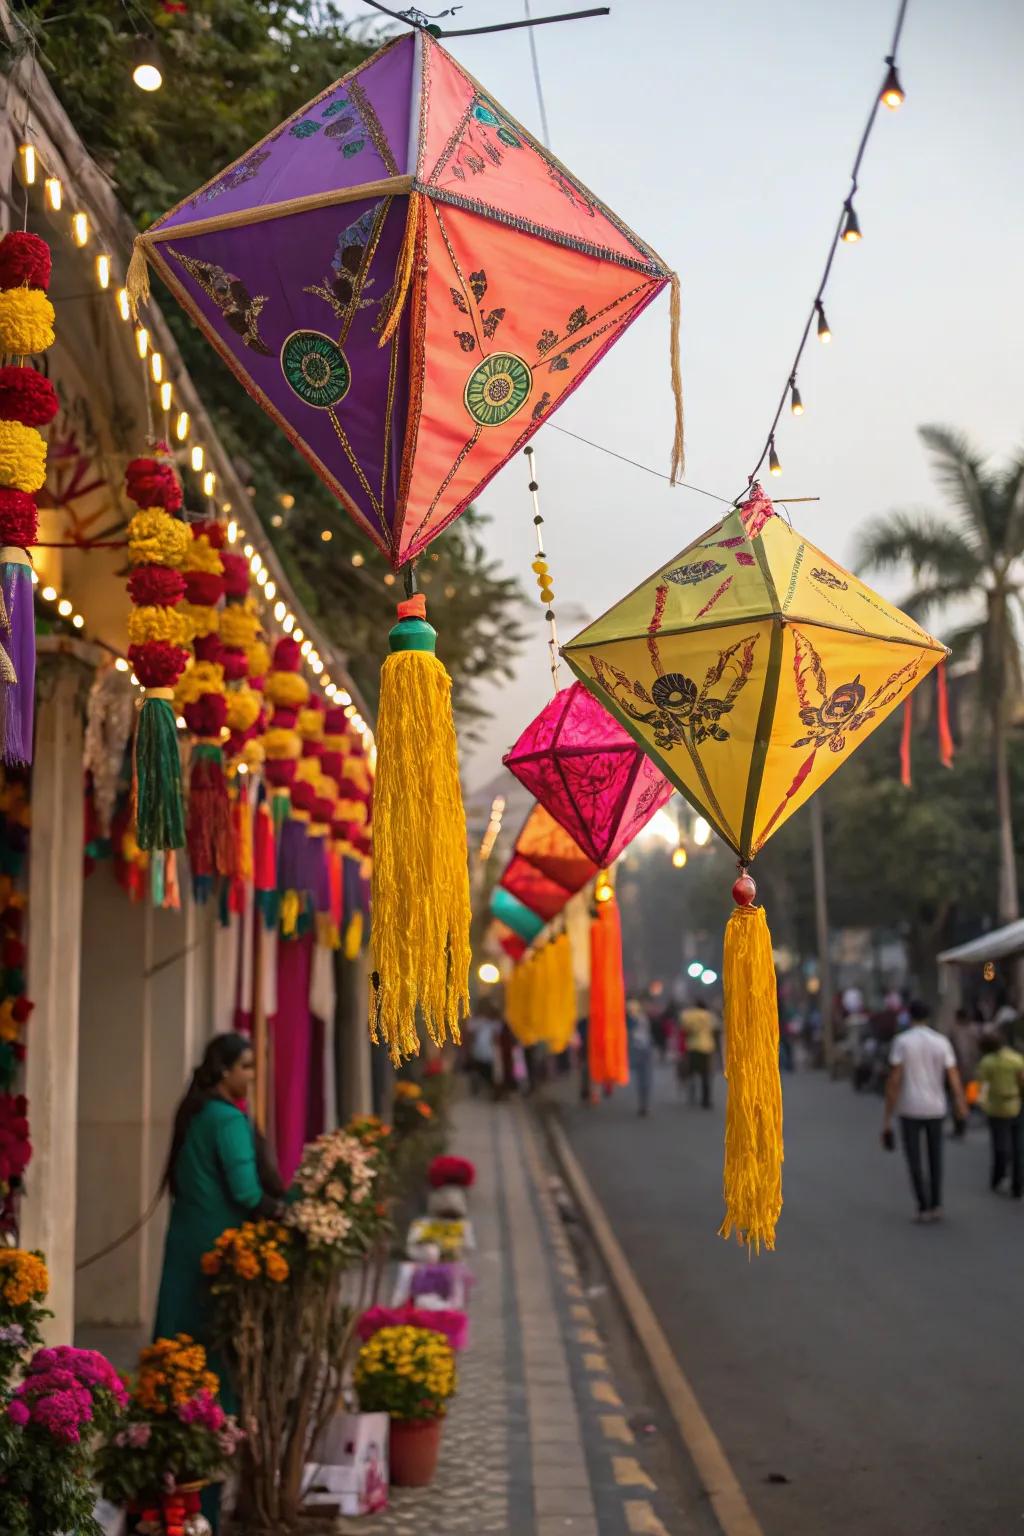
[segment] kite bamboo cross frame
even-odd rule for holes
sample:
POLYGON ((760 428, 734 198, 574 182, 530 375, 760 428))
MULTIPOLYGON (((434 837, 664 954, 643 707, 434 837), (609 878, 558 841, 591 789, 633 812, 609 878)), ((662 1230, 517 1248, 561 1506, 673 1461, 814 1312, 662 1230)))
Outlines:
POLYGON ((138 238, 126 283, 136 306, 148 293, 147 259, 242 383, 396 568, 415 557, 457 517, 579 384, 663 288, 670 287, 670 374, 676 410, 670 477, 683 473, 683 420, 679 354, 679 283, 667 264, 521 126, 428 34, 417 29, 390 43, 312 101, 138 238))
POLYGON ((946 647, 779 518, 759 484, 747 500, 562 648, 562 655, 581 682, 598 698, 747 866, 771 836, 948 654, 946 647))

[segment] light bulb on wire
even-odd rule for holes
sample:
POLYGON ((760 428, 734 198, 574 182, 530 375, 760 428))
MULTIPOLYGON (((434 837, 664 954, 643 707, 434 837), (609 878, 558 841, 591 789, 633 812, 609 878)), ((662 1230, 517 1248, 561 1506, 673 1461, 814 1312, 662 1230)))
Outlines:
POLYGON ((894 60, 890 55, 886 60, 889 68, 880 93, 880 99, 887 108, 893 111, 898 110, 905 100, 905 95, 894 60))
POLYGON ((179 442, 184 442, 188 435, 190 422, 189 415, 187 411, 182 410, 178 416, 176 424, 176 436, 179 442))
POLYGON ((104 252, 96 257, 96 270, 97 280, 101 290, 105 290, 109 287, 111 271, 110 256, 104 252))
POLYGON ((685 867, 688 861, 687 849, 679 845, 672 853, 672 864, 674 868, 681 869, 685 867))
POLYGON ((138 37, 134 43, 132 77, 133 83, 141 90, 147 93, 153 93, 162 87, 163 79, 159 53, 154 42, 149 39, 138 37))
POLYGON ((172 404, 173 388, 170 380, 165 380, 160 387, 160 400, 161 408, 166 414, 170 411, 172 404))
POLYGON ((790 403, 791 413, 795 416, 801 416, 804 412, 804 407, 799 389, 794 378, 790 385, 790 403))
POLYGON ((846 243, 856 243, 860 241, 862 236, 858 217, 851 198, 844 204, 845 216, 841 233, 841 239, 846 243))
POLYGON ((52 211, 56 212, 60 211, 62 204, 62 186, 60 181, 57 177, 51 176, 46 178, 44 185, 46 197, 52 211))
POLYGON ((774 439, 772 439, 769 450, 769 469, 771 474, 776 477, 780 476, 782 472, 782 467, 774 443, 774 439))
POLYGON ((816 300, 815 305, 817 316, 817 334, 819 342, 826 344, 831 342, 832 336, 821 300, 816 300))

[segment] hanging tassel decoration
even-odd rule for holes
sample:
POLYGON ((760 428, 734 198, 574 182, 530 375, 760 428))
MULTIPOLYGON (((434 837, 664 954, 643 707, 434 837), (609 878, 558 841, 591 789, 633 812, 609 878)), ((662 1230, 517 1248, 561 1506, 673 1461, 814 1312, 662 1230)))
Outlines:
POLYGON ((389 635, 391 654, 382 665, 377 735, 378 763, 375 791, 371 938, 374 962, 370 1017, 371 1039, 385 1043, 394 1064, 420 1051, 416 1022, 419 1011, 432 1042, 441 1047, 447 1035, 460 1042, 459 1020, 469 1009, 470 909, 465 817, 459 780, 457 745, 451 703, 451 679, 435 653, 436 632, 427 621, 424 596, 416 593, 398 605, 398 622, 389 635))
POLYGON ((744 869, 732 888, 735 907, 726 928, 723 959, 725 1067, 727 1094, 723 1191, 727 1210, 718 1234, 727 1239, 734 1233, 750 1250, 775 1249, 775 1230, 782 1205, 783 1140, 777 990, 771 938, 763 908, 752 906, 757 892, 754 882, 744 869))
POLYGON ((941 661, 936 669, 937 703, 937 719, 940 763, 945 767, 953 768, 955 749, 950 725, 946 661, 941 661))
POLYGON ((591 930, 591 975, 588 1056, 591 1082, 609 1093, 613 1087, 627 1085, 629 1077, 620 917, 612 885, 606 872, 601 872, 595 890, 595 907, 591 930))
POLYGON ((913 719, 912 696, 908 696, 904 703, 900 750, 900 764, 901 784, 906 788, 912 788, 912 741, 913 719))

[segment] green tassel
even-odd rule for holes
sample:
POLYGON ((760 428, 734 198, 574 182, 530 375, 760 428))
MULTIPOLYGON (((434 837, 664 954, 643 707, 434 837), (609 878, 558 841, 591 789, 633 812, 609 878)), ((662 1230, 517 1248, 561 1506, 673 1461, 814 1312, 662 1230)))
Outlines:
POLYGON ((136 837, 140 848, 147 850, 183 848, 185 844, 185 824, 178 736, 174 711, 168 699, 146 697, 141 707, 136 742, 136 837))
POLYGON ((166 890, 165 867, 165 856, 163 850, 154 850, 150 862, 151 901, 154 908, 163 908, 166 890))

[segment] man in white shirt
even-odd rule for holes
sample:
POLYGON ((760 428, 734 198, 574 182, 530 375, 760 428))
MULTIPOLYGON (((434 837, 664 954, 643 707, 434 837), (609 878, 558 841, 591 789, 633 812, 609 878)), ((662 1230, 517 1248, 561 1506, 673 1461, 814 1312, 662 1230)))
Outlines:
POLYGON ((917 1000, 909 1005, 910 1026, 895 1038, 890 1053, 890 1071, 886 1087, 882 1139, 887 1148, 893 1147, 892 1116, 899 1114, 903 1148, 918 1209, 915 1221, 929 1222, 941 1219, 942 1169, 943 1144, 942 1129, 947 1110, 946 1088, 948 1084, 958 1119, 966 1119, 967 1107, 951 1041, 930 1026, 928 1008, 917 1000), (926 1180, 922 1157, 922 1138, 927 1142, 928 1176, 926 1180))

